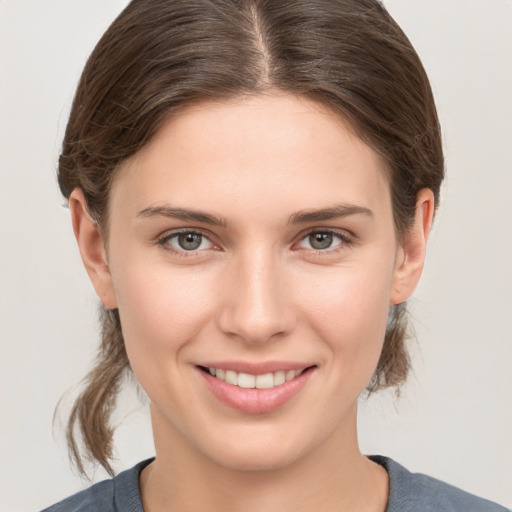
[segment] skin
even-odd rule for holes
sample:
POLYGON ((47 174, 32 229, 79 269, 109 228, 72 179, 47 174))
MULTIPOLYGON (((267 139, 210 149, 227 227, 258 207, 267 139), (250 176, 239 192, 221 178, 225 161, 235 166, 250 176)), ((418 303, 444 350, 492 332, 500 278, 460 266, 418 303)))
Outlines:
POLYGON ((103 233, 89 217, 82 192, 75 189, 70 199, 73 224, 83 261, 99 297, 108 308, 119 308, 127 351, 134 373, 150 399, 157 460, 143 471, 140 486, 146 512, 200 510, 263 510, 384 511, 389 487, 386 471, 360 454, 356 432, 357 400, 373 374, 381 351, 389 306, 405 301, 414 291, 421 274, 434 207, 432 191, 420 190, 414 224, 401 245, 396 238, 385 166, 379 155, 361 141, 339 117, 307 99, 277 93, 191 107, 165 122, 151 142, 121 167, 111 192, 108 233, 103 233), (227 406, 212 395, 197 367, 203 361, 291 361, 315 366, 302 390, 282 406, 268 413, 249 414, 227 406), (223 220, 224 226, 160 215, 162 207, 200 210, 223 220), (336 205, 351 206, 352 213, 325 220, 289 221, 299 213, 328 209, 336 205), (181 250, 175 229, 185 229, 205 235, 197 251, 181 250), (309 234, 333 231, 331 247, 315 250, 309 234))

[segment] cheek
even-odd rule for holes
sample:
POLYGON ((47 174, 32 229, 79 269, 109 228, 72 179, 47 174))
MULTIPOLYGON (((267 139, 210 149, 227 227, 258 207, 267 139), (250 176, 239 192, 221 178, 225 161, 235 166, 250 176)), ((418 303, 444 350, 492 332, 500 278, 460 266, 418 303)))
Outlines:
POLYGON ((389 266, 385 268, 364 266, 360 268, 336 268, 328 279, 312 279, 307 287, 310 291, 303 294, 303 310, 308 319, 308 323, 327 346, 332 364, 341 366, 343 375, 363 384, 363 389, 374 371, 380 355, 385 334, 389 305, 392 277, 389 266))
POLYGON ((128 258, 117 269, 114 281, 125 342, 130 361, 136 375, 141 372, 147 374, 166 364, 166 373, 174 363, 182 348, 190 341, 196 338, 211 316, 212 299, 207 279, 192 270, 188 271, 173 272, 167 267, 149 263, 138 265, 128 258))

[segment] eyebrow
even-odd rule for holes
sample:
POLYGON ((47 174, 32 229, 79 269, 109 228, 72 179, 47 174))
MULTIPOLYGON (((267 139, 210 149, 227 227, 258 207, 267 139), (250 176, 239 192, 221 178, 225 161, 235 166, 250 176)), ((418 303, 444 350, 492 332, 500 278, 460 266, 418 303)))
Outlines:
MULTIPOLYGON (((226 219, 198 210, 179 208, 168 206, 150 206, 136 213, 138 218, 162 217, 198 222, 214 226, 228 227, 226 219)), ((353 215, 361 214, 372 217, 374 216, 373 212, 368 208, 361 206, 349 204, 339 204, 327 208, 316 210, 303 210, 293 213, 288 220, 288 224, 298 224, 331 220, 353 215)))
POLYGON ((201 211, 181 208, 176 208, 168 206, 152 206, 143 209, 136 214, 138 218, 158 217, 158 216, 183 220, 193 221, 214 226, 227 227, 227 221, 223 218, 201 211))
POLYGON ((374 213, 369 208, 361 206, 349 204, 338 204, 324 209, 314 210, 302 210, 291 215, 288 221, 288 224, 297 224, 332 220, 344 217, 360 214, 373 217, 374 213))

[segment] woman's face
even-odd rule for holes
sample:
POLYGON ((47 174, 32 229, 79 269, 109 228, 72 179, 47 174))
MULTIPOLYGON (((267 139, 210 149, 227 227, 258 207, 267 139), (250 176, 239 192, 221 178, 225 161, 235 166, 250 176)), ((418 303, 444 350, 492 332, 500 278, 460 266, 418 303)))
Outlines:
POLYGON ((344 444, 348 438, 354 447, 357 399, 373 374, 381 352, 389 305, 404 300, 400 274, 405 257, 395 235, 389 189, 382 160, 347 128, 339 118, 313 102, 288 95, 270 95, 194 106, 168 120, 150 143, 121 168, 111 193, 107 262, 111 276, 111 293, 102 293, 106 306, 119 308, 128 355, 136 377, 150 398, 157 454, 165 447, 232 468, 275 468, 344 444))

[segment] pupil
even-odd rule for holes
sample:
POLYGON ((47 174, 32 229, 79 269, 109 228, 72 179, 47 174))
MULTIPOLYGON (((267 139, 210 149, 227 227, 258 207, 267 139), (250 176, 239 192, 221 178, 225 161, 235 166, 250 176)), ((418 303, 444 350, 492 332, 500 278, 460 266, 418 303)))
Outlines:
POLYGON ((202 239, 202 235, 195 233, 187 233, 178 235, 178 242, 181 248, 185 250, 192 250, 196 249, 201 245, 202 239))
POLYGON ((324 249, 329 248, 332 244, 333 240, 333 236, 328 233, 317 233, 310 235, 309 239, 311 246, 315 249, 324 249))

